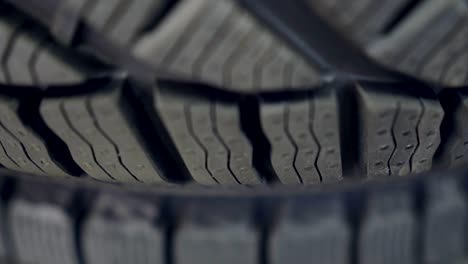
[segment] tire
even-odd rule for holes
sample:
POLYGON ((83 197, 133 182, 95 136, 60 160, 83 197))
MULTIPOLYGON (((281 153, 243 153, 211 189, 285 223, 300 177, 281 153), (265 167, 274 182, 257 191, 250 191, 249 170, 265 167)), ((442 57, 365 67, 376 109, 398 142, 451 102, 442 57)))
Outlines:
POLYGON ((0 151, 2 208, 0 212, 0 257, 23 263, 239 263, 325 262, 330 263, 453 263, 463 260, 466 252, 465 230, 466 214, 465 150, 468 140, 466 89, 468 74, 465 48, 468 16, 466 0, 389 1, 298 1, 292 4, 279 1, 184 1, 154 0, 44 1, 19 0, 0 2, 0 151))

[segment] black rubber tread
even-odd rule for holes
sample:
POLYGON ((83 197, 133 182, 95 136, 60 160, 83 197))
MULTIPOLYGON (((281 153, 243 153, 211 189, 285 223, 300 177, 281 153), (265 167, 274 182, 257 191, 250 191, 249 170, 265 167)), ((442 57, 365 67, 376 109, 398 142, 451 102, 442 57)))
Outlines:
POLYGON ((224 263, 257 263, 260 258, 259 253, 259 246, 260 238, 259 233, 255 231, 251 218, 252 216, 250 206, 246 205, 241 202, 228 201, 222 202, 222 200, 217 202, 196 202, 188 208, 183 220, 174 233, 174 261, 177 263, 205 263, 209 262, 224 263), (212 214, 209 212, 217 212, 217 214, 212 214), (217 248, 215 253, 212 248, 217 248))
POLYGON ((0 33, 2 40, 0 44, 0 55, 1 59, 0 72, 0 80, 3 84, 24 85, 38 85, 40 86, 74 84, 83 82, 92 75, 100 75, 99 64, 95 62, 93 67, 83 59, 75 57, 69 52, 64 52, 63 48, 53 42, 45 31, 32 22, 13 12, 12 10, 7 9, 2 11, 0 19, 0 33))
POLYGON ((384 33, 385 29, 408 4, 411 0, 386 0, 377 2, 370 0, 363 0, 351 2, 344 0, 322 0, 318 1, 312 0, 307 0, 307 2, 313 9, 317 13, 338 29, 356 41, 362 43, 367 43, 377 38, 384 33))
POLYGON ((466 34, 468 27, 467 5, 465 1, 455 0, 448 1, 425 1, 402 21, 388 36, 373 44, 370 52, 389 66, 425 79, 450 86, 464 86, 467 80, 466 51, 466 34))
POLYGON ((348 263, 351 256, 349 250, 351 243, 351 232, 349 224, 346 219, 344 208, 340 201, 333 199, 325 199, 315 203, 307 203, 298 199, 299 200, 287 203, 281 214, 276 221, 270 236, 267 241, 268 263, 299 263, 305 260, 311 263, 348 263))
POLYGON ((320 94, 308 99, 297 102, 279 103, 262 103, 260 110, 261 123, 263 132, 270 143, 271 151, 271 163, 274 171, 282 183, 289 184, 327 182, 333 182, 342 179, 342 171, 338 122, 338 113, 336 96, 333 91, 324 94, 320 94), (327 131, 323 131, 322 127, 327 127, 327 131))
POLYGON ((260 179, 252 164, 252 147, 241 128, 239 107, 235 104, 217 102, 199 98, 188 98, 169 93, 163 90, 156 90, 154 106, 161 118, 163 124, 189 172, 195 181, 204 184, 260 184, 260 179))
POLYGON ((439 101, 427 98, 416 98, 405 95, 394 95, 390 97, 383 93, 372 91, 363 87, 358 87, 358 94, 361 131, 360 135, 361 161, 368 177, 380 177, 390 175, 404 176, 410 173, 418 173, 430 169, 436 151, 440 143, 440 128, 444 112, 439 101))
POLYGON ((95 28, 103 32, 116 43, 120 45, 127 46, 132 44, 134 40, 147 25, 152 22, 153 17, 157 17, 168 1, 166 0, 141 0, 137 1, 107 0, 81 0, 79 1, 65 1, 62 5, 69 5, 69 8, 78 10, 85 21, 95 28), (79 2, 78 6, 75 2, 79 2))
POLYGON ((447 125, 447 131, 444 137, 445 142, 442 149, 440 151, 441 160, 445 166, 455 167, 464 164, 467 160, 467 155, 466 151, 468 139, 468 127, 466 123, 467 106, 466 101, 466 92, 461 91, 451 93, 450 100, 445 100, 445 103, 452 114, 446 121, 447 125))
POLYGON ((63 109, 69 120, 71 127, 84 139, 91 144, 95 157, 97 161, 110 176, 111 174, 115 180, 126 182, 132 182, 136 181, 135 177, 126 169, 119 159, 118 152, 116 147, 97 125, 95 120, 91 114, 87 104, 87 97, 83 96, 84 97, 78 97, 72 98, 63 102, 63 109))
POLYGON ((44 43, 33 59, 32 65, 34 74, 35 74, 37 80, 37 84, 41 86, 54 85, 74 84, 84 82, 89 77, 87 72, 80 67, 75 63, 71 64, 64 60, 62 54, 60 54, 58 46, 52 43, 44 43))
POLYGON ((20 32, 17 32, 10 42, 10 49, 7 56, 5 58, 5 66, 6 70, 10 83, 14 83, 20 85, 29 85, 35 83, 34 78, 31 71, 31 61, 33 57, 36 50, 40 44, 40 37, 33 35, 32 31, 26 32, 21 32, 21 29, 20 32))
POLYGON ((73 264, 78 263, 78 253, 76 249, 74 228, 76 224, 76 211, 78 208, 73 206, 74 200, 73 190, 69 188, 65 188, 52 193, 44 186, 35 186, 33 191, 30 186, 20 186, 15 198, 9 205, 7 210, 8 214, 7 218, 10 228, 10 233, 15 253, 21 263, 36 263, 41 264, 52 263, 56 264, 61 263, 73 264))
POLYGON ((137 43, 134 52, 136 56, 157 68, 166 67, 170 71, 188 78, 240 91, 253 89, 257 87, 265 90, 280 89, 290 85, 290 75, 294 75, 297 85, 308 86, 319 85, 320 78, 315 78, 317 70, 310 66, 306 66, 297 54, 286 46, 263 26, 242 9, 234 1, 224 0, 213 4, 209 1, 181 1, 161 23, 154 31, 143 36, 137 43), (291 72, 286 75, 278 74, 286 69, 291 72))
POLYGON ((0 75, 2 83, 8 82, 8 74, 5 65, 7 59, 9 55, 9 51, 11 46, 11 42, 14 37, 16 30, 21 24, 22 20, 6 16, 2 11, 2 19, 0 19, 0 32, 1 36, 0 49, 1 62, 2 60, 0 75))
POLYGON ((112 181, 115 179, 105 172, 103 168, 99 165, 94 156, 93 150, 89 142, 88 142, 77 132, 72 127, 69 121, 69 118, 64 111, 63 106, 63 99, 51 99, 43 100, 40 107, 40 113, 48 127, 67 144, 73 159, 77 165, 81 167, 86 174, 96 179, 104 181, 112 181))
MULTIPOLYGON (((0 255, 28 263, 260 263, 304 262, 347 263, 458 263, 466 260, 466 170, 455 178, 450 171, 438 176, 430 175, 376 183, 334 186, 327 192, 316 194, 316 189, 283 188, 202 188, 197 185, 176 189, 144 185, 171 182, 177 177, 160 168, 161 159, 155 153, 182 161, 183 166, 173 169, 177 173, 187 172, 194 181, 208 185, 266 184, 277 180, 253 158, 269 162, 279 180, 286 184, 337 182, 355 172, 341 164, 342 157, 354 159, 347 151, 355 147, 367 178, 425 172, 430 169, 440 144, 441 159, 449 159, 449 166, 465 163, 468 128, 466 124, 466 90, 445 90, 439 98, 422 95, 409 86, 407 94, 396 88, 393 94, 375 84, 347 81, 355 98, 348 97, 333 78, 327 79, 332 85, 322 86, 320 74, 260 26, 231 1, 209 5, 205 2, 181 2, 159 27, 138 45, 154 46, 161 50, 172 40, 164 34, 173 34, 174 40, 165 53, 157 53, 153 57, 196 80, 229 87, 235 90, 288 90, 279 97, 258 96, 227 98, 213 93, 205 96, 189 93, 203 85, 187 87, 186 94, 166 83, 152 88, 153 98, 128 98, 123 86, 89 87, 59 93, 37 92, 31 101, 42 99, 39 109, 44 122, 68 147, 74 162, 95 179, 107 181, 146 183, 129 187, 72 180, 56 184, 59 180, 15 176, 8 179, 20 188, 0 186, 0 216, 7 220, 0 230, 0 236, 8 246, 0 255), (167 149, 155 149, 141 128, 152 131, 153 125, 165 133, 153 134, 158 140, 168 133, 167 149), (293 88, 310 85, 311 91, 302 97, 289 96, 293 88), (355 112, 347 113, 346 104, 355 99, 355 112), (146 115, 136 119, 138 109, 148 106, 146 115), (218 6, 233 6, 224 13, 213 10, 218 6), (225 30, 209 26, 222 20, 225 30), (342 119, 349 115, 354 117, 349 124, 342 119), (201 8, 210 14, 200 17, 201 8), (79 185, 82 189, 71 187, 70 183, 79 185), (266 139, 270 149, 262 144, 266 139)), ((5 78, 17 84, 30 83, 46 88, 64 68, 66 81, 83 75, 67 62, 68 55, 50 53, 58 47, 39 31, 30 31, 23 25, 13 30, 3 61, 5 78), (48 61, 52 62, 53 72, 47 70, 48 61)), ((0 162, 8 168, 36 174, 54 174, 51 170, 38 164, 44 157, 53 162, 49 155, 51 139, 29 124, 19 109, 30 101, 20 96, 11 96, 8 87, 0 90, 0 162), (33 144, 40 145, 40 153, 35 153, 33 144)), ((128 3, 121 3, 107 24, 119 24, 128 3)), ((351 18, 357 21, 362 8, 371 13, 366 0, 355 4, 351 18)), ((459 68, 456 64, 447 68, 447 76, 459 68)), ((424 58, 434 49, 421 47, 424 58)), ((129 25, 133 34, 140 29, 129 25)), ((404 85, 424 85, 416 82, 404 85)))
MULTIPOLYGON (((254 185, 279 181, 285 184, 335 183, 352 172, 342 166, 342 145, 359 148, 358 154, 366 177, 415 174, 429 170, 432 166, 434 155, 441 142, 439 128, 445 113, 437 99, 427 99, 414 94, 393 96, 383 92, 370 92, 359 89, 357 123, 343 127, 341 120, 346 110, 338 105, 338 101, 349 101, 332 88, 324 85, 318 70, 308 64, 233 2, 226 0, 210 5, 206 2, 180 2, 167 15, 162 23, 137 44, 136 53, 141 55, 161 51, 158 56, 150 57, 172 69, 190 75, 195 80, 208 81, 202 78, 204 68, 224 86, 262 91, 278 88, 293 92, 295 87, 311 86, 312 91, 303 100, 254 98, 259 109, 250 109, 244 105, 243 98, 233 100, 213 94, 209 96, 181 95, 178 90, 169 92, 172 84, 162 84, 155 88, 153 102, 154 106, 148 113, 150 117, 161 121, 160 133, 169 135, 168 147, 174 149, 169 158, 182 161, 180 168, 173 168, 177 173, 204 185, 254 185), (341 142, 345 128, 359 134, 358 147, 352 142, 341 142), (253 159, 260 154, 260 159, 271 165, 268 172, 253 159), (247 124, 250 110, 257 123, 250 129, 247 124), (380 121, 380 108, 392 112, 380 121), (269 149, 258 142, 258 138, 268 140, 269 149), (220 28, 205 26, 217 22, 220 28), (223 67, 206 68, 217 63, 223 67), (281 120, 271 120, 274 114, 281 120)), ((40 110, 45 123, 68 147, 74 162, 87 174, 99 180, 153 184, 173 182, 176 177, 158 165, 162 161, 153 154, 167 155, 166 149, 150 151, 148 139, 139 137, 145 120, 151 127, 154 120, 138 119, 138 127, 132 128, 132 117, 127 117, 126 101, 116 89, 102 96, 93 93, 74 96, 43 98, 40 110)), ((55 75, 62 75, 64 79, 83 78, 82 72, 74 69, 76 63, 63 60, 69 56, 60 49, 55 53, 56 44, 45 35, 30 60, 31 76, 39 86, 52 81, 55 75)), ((25 31, 26 27, 19 27, 14 43, 36 43, 39 30, 25 31)), ((14 169, 20 167, 9 152, 17 153, 8 146, 3 146, 4 153, 2 160, 6 167, 14 169)), ((38 160, 32 157, 26 172, 42 173, 44 168, 35 166, 38 160)), ((449 136, 444 139, 444 150, 452 147, 449 136)), ((27 161, 31 152, 18 153, 27 161)), ((443 152, 458 157, 457 150, 443 152)), ((136 106, 134 102, 128 105, 130 109, 136 106)), ((21 55, 10 56, 19 60, 21 55)), ((12 137, 7 132, 3 137, 12 137)))
POLYGON ((359 263, 365 264, 376 263, 404 263, 408 264, 415 263, 416 259, 416 241, 417 229, 415 216, 413 212, 409 193, 403 190, 398 190, 393 193, 388 193, 384 192, 378 193, 371 193, 368 202, 365 214, 365 220, 360 228, 359 235, 357 258, 359 263))
POLYGON ((447 179, 439 182, 428 182, 426 188, 427 201, 424 218, 424 230, 423 245, 424 259, 425 263, 451 263, 455 261, 465 254, 466 236, 466 228, 464 224, 467 216, 467 211, 466 198, 455 181, 447 179))
POLYGON ((265 192, 260 195, 255 191, 227 193, 214 190, 200 193, 188 192, 181 196, 174 193, 161 193, 141 188, 137 192, 111 188, 100 188, 108 185, 82 185, 79 192, 67 182, 55 183, 24 177, 9 178, 16 186, 2 187, 3 205, 6 222, 1 236, 15 249, 8 248, 6 253, 14 259, 26 261, 34 259, 34 263, 125 263, 129 261, 136 263, 197 263, 216 261, 232 264, 234 260, 249 263, 282 263, 289 260, 336 263, 459 263, 466 260, 466 198, 465 171, 461 171, 456 178, 452 172, 442 175, 426 175, 414 181, 384 182, 322 193, 265 192), (10 190, 12 195, 4 195, 10 190))
MULTIPOLYGON (((7 216, 5 205, 2 201, 0 207, 0 261, 5 261, 5 259, 9 259, 11 254, 11 246, 9 243, 9 238, 6 231, 7 227, 6 214, 7 216)), ((11 192, 12 186, 11 181, 9 181, 5 178, 0 179, 0 194, 1 200, 4 201, 10 198, 12 191, 11 192)))
MULTIPOLYGON (((63 168, 50 157, 44 140, 31 129, 25 126, 18 115, 18 103, 14 101, 10 98, 0 97, 0 122, 4 129, 10 134, 12 138, 15 138, 17 142, 21 144, 21 147, 26 154, 27 158, 39 169, 46 174, 53 176, 65 176, 69 175, 63 168)), ((22 162, 14 158, 14 154, 12 152, 9 157, 13 157, 13 161, 19 164, 22 162)), ((12 144, 9 142, 4 140, 3 145, 12 144)))
POLYGON ((83 226, 83 240, 84 244, 83 253, 85 262, 89 264, 132 263, 144 264, 157 263, 164 263, 165 257, 165 235, 162 230, 162 218, 159 206, 141 199, 132 199, 128 197, 118 197, 111 195, 102 195, 96 202, 83 226), (117 200, 119 205, 115 206, 117 200))
POLYGON ((149 184, 162 183, 166 182, 162 175, 158 166, 154 162, 153 157, 149 156, 148 147, 139 136, 139 134, 131 125, 132 120, 128 113, 129 107, 122 96, 122 89, 120 85, 115 85, 108 91, 95 93, 85 96, 76 96, 46 99, 41 102, 41 114, 49 128, 55 132, 67 145, 75 162, 89 175, 100 180, 110 181, 115 180, 123 182, 141 182, 149 184))
POLYGON ((420 117, 417 128, 418 140, 418 144, 411 158, 411 169, 413 173, 419 173, 430 170, 432 166, 432 161, 437 149, 437 147, 441 142, 441 137, 440 133, 437 133, 441 125, 442 120, 445 114, 439 102, 432 100, 420 99, 420 103, 422 108, 422 114, 420 117))
POLYGON ((132 127, 129 119, 126 115, 129 105, 126 106, 120 90, 115 90, 110 92, 91 96, 88 100, 88 108, 92 115, 97 126, 109 139, 115 146, 122 164, 129 172, 133 176, 139 181, 146 183, 161 183, 165 182, 156 164, 154 164, 146 149, 147 147, 138 136, 137 132, 132 127))

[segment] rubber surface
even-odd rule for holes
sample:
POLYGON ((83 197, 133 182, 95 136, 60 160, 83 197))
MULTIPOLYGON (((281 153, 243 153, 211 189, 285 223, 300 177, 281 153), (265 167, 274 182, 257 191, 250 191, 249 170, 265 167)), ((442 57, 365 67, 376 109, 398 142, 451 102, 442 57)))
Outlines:
POLYGON ((283 192, 271 190, 255 194, 246 191, 226 192, 205 189, 201 192, 193 191, 180 195, 154 192, 149 189, 130 190, 105 188, 101 185, 77 185, 63 182, 47 181, 15 176, 11 177, 2 176, 2 215, 5 220, 1 234, 1 241, 6 247, 1 256, 6 258, 35 263, 150 263, 203 263, 215 260, 220 262, 233 263, 240 261, 248 263, 284 263, 292 260, 334 263, 427 263, 459 263, 465 261, 466 229, 466 185, 462 172, 448 172, 441 178, 435 174, 402 183, 384 183, 318 193, 304 192, 283 192))
MULTIPOLYGON (((125 46, 150 69, 164 68, 194 83, 161 82, 146 86, 142 93, 136 84, 119 80, 92 81, 106 72, 106 68, 87 56, 63 47, 41 26, 30 27, 31 21, 23 16, 2 16, 0 33, 5 35, 3 72, 5 84, 44 87, 45 92, 37 92, 33 98, 6 90, 0 101, 3 113, 0 117, 0 163, 7 168, 29 173, 56 176, 90 176, 100 181, 153 184, 177 184, 195 182, 205 185, 313 184, 338 182, 347 179, 402 176, 424 172, 435 166, 447 168, 464 164, 464 90, 435 90, 427 84, 402 79, 399 85, 335 80, 320 64, 312 65, 301 58, 301 54, 235 1, 223 0, 212 4, 207 1, 182 1, 169 5, 163 2, 143 2, 139 8, 148 5, 147 12, 155 16, 170 7, 156 24, 148 16, 141 16, 130 24, 120 19, 134 17, 135 3, 114 3, 104 16, 98 16, 106 4, 82 2, 65 4, 57 13, 73 11, 93 28, 107 32, 110 41, 118 46, 125 46), (234 96, 247 90, 262 92, 277 91, 285 96, 234 96), (233 95, 204 92, 207 85, 222 87, 233 95), (27 111, 37 112, 35 119, 27 116, 27 111), (309 91, 297 97, 294 92, 302 92, 305 86, 309 91), (47 87, 68 85, 67 89, 47 87)), ((432 1, 418 4, 387 36, 376 42, 376 46, 390 45, 394 35, 413 34, 405 24, 421 25, 417 13, 445 14, 445 9, 462 14, 461 3, 449 1, 440 8, 432 1)), ((364 3, 355 7, 357 12, 371 12, 373 4, 364 3)), ((409 3, 395 4, 392 18, 409 3)), ((317 9, 322 10, 324 3, 317 3, 317 9)), ((55 21, 52 28, 61 24, 55 21)))
POLYGON ((466 46, 467 1, 458 0, 310 1, 287 3, 281 0, 253 1, 86 0, 46 1, 13 0, 0 2, 0 165, 0 262, 28 264, 81 263, 322 263, 339 264, 418 263, 431 264, 466 263, 467 183, 466 172, 468 137, 466 46))

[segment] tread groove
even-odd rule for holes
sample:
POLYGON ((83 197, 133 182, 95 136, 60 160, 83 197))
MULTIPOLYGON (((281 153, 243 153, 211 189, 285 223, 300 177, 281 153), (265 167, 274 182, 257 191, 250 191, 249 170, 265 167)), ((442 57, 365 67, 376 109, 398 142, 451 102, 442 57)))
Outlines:
POLYGON ((218 126, 216 120, 216 109, 214 103, 210 103, 210 118, 213 125, 213 132, 220 142, 225 150, 227 151, 227 159, 226 166, 234 179, 237 183, 237 184, 241 184, 241 183, 233 171, 231 167, 230 160, 231 162, 232 154, 230 148, 228 147, 226 143, 221 136, 218 130, 218 126))
POLYGON ((78 137, 84 142, 87 144, 91 151, 93 159, 96 165, 112 180, 117 180, 107 172, 97 160, 95 154, 95 152, 90 142, 79 133, 72 124, 71 125, 70 119, 65 109, 65 103, 62 99, 59 104, 59 109, 61 114, 64 118, 64 119, 67 123, 68 126, 75 134, 78 137))
POLYGON ((397 121, 399 115, 401 111, 401 103, 399 102, 396 103, 396 108, 391 125, 390 129, 393 142, 394 146, 395 146, 390 156, 389 157, 387 163, 386 161, 389 171, 389 175, 393 175, 394 173, 392 170, 391 161, 395 154, 398 148, 398 147, 395 135, 395 125, 397 121))
POLYGON ((184 107, 185 120, 186 120, 188 130, 191 136, 197 144, 203 151, 204 153, 204 165, 205 169, 216 183, 217 184, 219 184, 218 179, 215 178, 210 170, 209 171, 208 164, 208 152, 207 150, 200 140, 195 134, 193 128, 193 122, 190 109, 191 108, 191 104, 186 104, 184 107))
POLYGON ((85 97, 85 102, 86 108, 91 117, 93 121, 93 123, 96 128, 112 145, 117 154, 117 158, 120 164, 127 172, 129 174, 136 180, 140 182, 141 182, 126 166, 122 160, 122 158, 120 154, 120 151, 117 145, 113 140, 101 127, 91 106, 90 97, 85 97))
POLYGON ((1 61, 1 65, 4 70, 5 75, 6 83, 11 83, 11 74, 8 69, 8 61, 11 55, 11 51, 12 51, 17 38, 22 32, 22 29, 25 23, 26 22, 22 21, 17 23, 8 41, 3 54, 2 53, 1 61))
POLYGON ((420 147, 421 145, 420 130, 420 126, 422 119, 426 112, 424 105, 421 100, 423 99, 419 98, 418 97, 418 102, 421 108, 421 111, 418 117, 418 120, 416 124, 416 134, 417 144, 415 147, 413 152, 412 153, 408 162, 409 162, 410 170, 412 174, 413 172, 413 158, 416 153, 420 147))
POLYGON ((310 113, 311 121, 309 127, 310 132, 313 138, 316 143, 318 149, 317 150, 317 154, 315 158, 314 165, 317 170, 321 182, 323 182, 324 181, 321 170, 320 169, 318 165, 319 156, 322 150, 321 144, 320 143, 315 133, 313 123, 314 125, 315 119, 316 110, 315 108, 315 104, 313 100, 310 100, 310 113))
MULTIPOLYGON (((1 151, 0 155, 4 156, 4 157, 10 161, 11 161, 11 164, 7 164, 9 165, 14 164, 12 165, 17 166, 9 169, 16 169, 21 170, 21 168, 17 163, 17 162, 12 159, 8 154, 6 151, 5 147, 3 146, 3 142, 0 141, 0 146, 1 148, 0 153, 1 151)), ((0 164, 8 168, 3 162, 0 162, 0 164)))
POLYGON ((20 147, 21 145, 21 149, 20 151, 22 155, 23 153, 25 158, 26 157, 33 166, 34 164, 34 169, 38 169, 41 173, 46 173, 44 170, 33 161, 27 152, 25 147, 18 138, 13 135, 4 125, 1 121, 0 124, 1 129, 5 131, 11 139, 12 139, 17 143, 15 144, 19 144, 20 147))
POLYGON ((294 148, 294 154, 293 163, 292 165, 296 174, 300 184, 303 184, 304 182, 296 166, 296 160, 298 152, 298 147, 296 143, 292 137, 290 132, 289 129, 289 122, 290 114, 289 107, 287 104, 284 109, 284 126, 283 128, 287 137, 291 143, 294 148))

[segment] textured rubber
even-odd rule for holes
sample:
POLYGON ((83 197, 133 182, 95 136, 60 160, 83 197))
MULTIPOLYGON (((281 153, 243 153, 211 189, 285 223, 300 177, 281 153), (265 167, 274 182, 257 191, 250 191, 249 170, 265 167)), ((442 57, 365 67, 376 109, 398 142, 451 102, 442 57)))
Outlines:
POLYGON ((386 183, 323 193, 284 193, 272 191, 260 193, 244 192, 225 193, 205 189, 203 195, 188 191, 182 196, 169 193, 163 194, 142 189, 137 192, 83 186, 79 189, 68 184, 27 178, 2 176, 2 214, 6 220, 1 233, 2 243, 7 246, 0 256, 29 263, 86 263, 172 263, 204 263, 213 261, 229 263, 243 262, 248 263, 282 263, 293 260, 332 263, 399 263, 459 263, 465 261, 466 229, 466 184, 462 181, 464 172, 457 174, 450 172, 442 178, 432 174, 403 184, 386 183))
MULTIPOLYGON (((153 184, 180 184, 194 181, 204 185, 314 184, 339 182, 344 179, 402 176, 428 171, 435 165, 447 168, 463 164, 464 150, 468 136, 464 136, 464 91, 435 92, 425 84, 408 82, 402 79, 397 92, 392 91, 394 84, 332 80, 320 65, 312 65, 301 58, 300 54, 236 2, 225 0, 214 3, 205 1, 180 1, 172 5, 159 23, 151 24, 147 15, 135 19, 116 39, 112 32, 119 32, 120 18, 134 17, 134 3, 78 2, 60 7, 84 16, 84 21, 109 34, 110 39, 118 45, 125 45, 152 69, 163 67, 196 83, 157 82, 138 92, 138 85, 120 80, 92 81, 104 68, 90 60, 57 44, 41 26, 29 27, 33 23, 22 16, 8 15, 1 17, 0 33, 5 35, 3 47, 3 72, 5 84, 41 86, 47 91, 39 93, 32 99, 20 93, 5 92, 0 98, 0 163, 7 168, 28 173, 58 176, 90 176, 100 181, 153 184), (216 85, 231 93, 277 91, 285 96, 238 96, 204 92, 206 85, 216 85), (72 83, 69 90, 47 88, 72 83), (294 92, 305 88, 310 90, 298 97, 294 92), (27 111, 37 111, 36 118, 27 117, 27 111), (103 6, 113 7, 104 11, 103 6)), ((155 17, 168 3, 143 1, 142 6, 150 6, 147 11, 155 17)), ((442 5, 460 14, 460 4, 452 1, 442 5)), ((415 13, 427 9, 439 11, 431 1, 417 8, 415 13)), ((371 4, 364 1, 360 7, 370 12, 371 4)), ((404 31, 404 25, 398 25, 397 30, 404 31)))
MULTIPOLYGON (((61 55, 63 50, 49 38, 32 24, 26 20, 12 14, 7 10, 3 10, 0 19, 0 34, 1 38, 0 49, 0 53, 2 60, 0 71, 0 79, 3 84, 26 85, 44 86, 45 85, 59 85, 82 82, 88 73, 78 60, 74 60, 73 64, 66 62, 72 58, 61 55)), ((91 70, 92 68, 86 69, 91 70)))
POLYGON ((344 0, 307 0, 306 2, 310 5, 312 9, 320 15, 326 20, 349 37, 360 43, 365 44, 373 41, 382 35, 387 27, 389 27, 398 15, 412 0, 386 0, 377 2, 370 0, 362 0, 351 2, 344 0))
POLYGON ((191 79, 235 90, 272 90, 287 87, 315 86, 321 83, 316 69, 306 64, 300 59, 299 55, 290 49, 263 26, 237 5, 234 1, 225 0, 213 2, 205 0, 203 1, 181 1, 173 9, 170 16, 162 21, 160 25, 153 31, 146 34, 136 44, 134 54, 154 67, 164 67, 173 72, 191 79))
POLYGON ((270 8, 287 6, 280 0, 263 1, 205 0, 94 0, 39 1, 18 0, 0 2, 0 204, 0 262, 29 264, 194 263, 301 263, 359 264, 422 263, 466 263, 467 181, 465 168, 468 161, 468 107, 466 39, 467 2, 462 0, 326 1, 293 1, 284 13, 300 8, 297 19, 270 8), (331 29, 328 24, 356 42, 356 47, 331 29), (366 57, 364 50, 384 65, 366 57), (363 74, 377 74, 375 80, 363 74))
POLYGON ((371 45, 370 52, 384 63, 407 73, 432 81, 455 87, 466 85, 467 81, 467 70, 466 35, 468 31, 468 24, 467 5, 466 1, 453 0, 449 1, 436 1, 424 1, 393 29, 389 35, 371 45))

